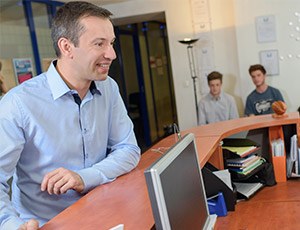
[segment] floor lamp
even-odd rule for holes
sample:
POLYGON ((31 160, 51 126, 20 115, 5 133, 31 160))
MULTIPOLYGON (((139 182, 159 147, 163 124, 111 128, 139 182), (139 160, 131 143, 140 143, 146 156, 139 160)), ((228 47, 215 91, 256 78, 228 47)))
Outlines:
POLYGON ((180 43, 187 45, 187 50, 189 63, 191 74, 191 76, 193 80, 194 93, 196 110, 197 124, 197 125, 199 124, 198 111, 198 106, 197 93, 196 80, 198 77, 196 76, 196 72, 194 59, 193 50, 193 44, 199 40, 200 39, 194 39, 186 38, 182 40, 179 40, 180 43))

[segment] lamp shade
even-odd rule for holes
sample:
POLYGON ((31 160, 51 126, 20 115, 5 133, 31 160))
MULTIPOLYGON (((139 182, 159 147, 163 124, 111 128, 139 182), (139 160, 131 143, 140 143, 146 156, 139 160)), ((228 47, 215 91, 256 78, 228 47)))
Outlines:
POLYGON ((189 45, 194 43, 198 41, 199 39, 198 38, 194 39, 190 38, 184 38, 183 40, 179 40, 180 43, 189 45))

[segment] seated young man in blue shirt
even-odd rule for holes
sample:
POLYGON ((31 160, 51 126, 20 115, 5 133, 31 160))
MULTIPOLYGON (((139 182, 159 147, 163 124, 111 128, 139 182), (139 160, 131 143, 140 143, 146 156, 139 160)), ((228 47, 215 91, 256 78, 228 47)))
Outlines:
POLYGON ((226 93, 221 91, 222 85, 222 81, 223 75, 216 71, 212 71, 207 77, 208 85, 210 89, 210 92, 200 100, 199 105, 199 125, 202 125, 226 120, 235 119, 239 117, 237 107, 234 98, 230 95, 226 93))
POLYGON ((279 100, 284 102, 284 100, 279 90, 275 88, 270 86, 265 82, 266 76, 266 72, 265 67, 259 64, 256 64, 249 67, 249 73, 255 86, 256 86, 256 89, 251 92, 248 96, 246 102, 245 111, 245 115, 248 116, 267 114, 269 114, 274 113, 272 109, 272 103, 279 100))
POLYGON ((119 176, 132 170, 138 164, 140 157, 140 149, 137 145, 132 123, 128 116, 115 81, 108 76, 109 67, 116 56, 113 46, 115 39, 113 26, 110 19, 111 13, 107 10, 85 2, 69 2, 60 8, 53 19, 52 32, 52 37, 57 59, 52 62, 47 72, 25 82, 9 91, 0 102, 0 223, 1 229, 36 229, 82 197, 87 192, 99 185, 113 181, 119 176), (13 175, 11 202, 8 194, 9 188, 7 182, 13 175))

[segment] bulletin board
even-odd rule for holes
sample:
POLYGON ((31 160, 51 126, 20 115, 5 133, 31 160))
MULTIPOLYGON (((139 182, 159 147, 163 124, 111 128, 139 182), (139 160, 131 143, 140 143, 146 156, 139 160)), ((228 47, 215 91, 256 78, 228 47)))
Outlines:
POLYGON ((14 60, 13 58, 13 63, 15 75, 16 80, 17 84, 20 84, 25 81, 28 80, 33 77, 33 71, 32 62, 30 58, 15 58, 14 60))

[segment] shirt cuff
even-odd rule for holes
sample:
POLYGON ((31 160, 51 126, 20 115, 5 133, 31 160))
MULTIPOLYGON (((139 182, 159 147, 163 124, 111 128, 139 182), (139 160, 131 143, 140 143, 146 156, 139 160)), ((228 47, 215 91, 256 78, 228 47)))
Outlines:
POLYGON ((3 229, 19 229, 20 226, 26 222, 21 219, 22 218, 16 217, 11 217, 0 226, 2 230, 3 229))
POLYGON ((115 180, 115 178, 108 178, 103 174, 97 170, 93 168, 88 168, 77 171, 77 172, 81 177, 84 183, 84 189, 82 192, 82 193, 86 193, 94 188, 99 185, 106 183, 111 182, 115 180))

